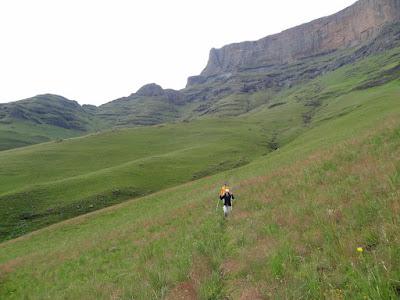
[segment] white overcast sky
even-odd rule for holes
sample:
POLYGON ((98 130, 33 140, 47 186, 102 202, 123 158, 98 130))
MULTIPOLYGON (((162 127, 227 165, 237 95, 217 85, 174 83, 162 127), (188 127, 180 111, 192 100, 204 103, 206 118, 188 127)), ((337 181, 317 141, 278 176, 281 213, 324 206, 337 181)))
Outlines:
POLYGON ((180 89, 184 87, 188 76, 199 74, 206 65, 209 51, 212 47, 218 48, 229 43, 250 40, 255 40, 314 19, 334 13, 352 4, 356 0, 333 0, 327 1, 313 0, 170 0, 15 0, 0 0, 0 102, 9 102, 45 93, 58 94, 82 103, 101 104, 132 93, 146 83, 155 82, 166 88, 180 89))

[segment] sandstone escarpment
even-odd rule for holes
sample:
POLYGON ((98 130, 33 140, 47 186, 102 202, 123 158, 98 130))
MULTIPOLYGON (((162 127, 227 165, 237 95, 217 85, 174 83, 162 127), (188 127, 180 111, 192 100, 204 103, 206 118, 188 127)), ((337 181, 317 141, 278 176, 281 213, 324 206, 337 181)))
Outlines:
POLYGON ((244 70, 255 69, 265 66, 289 63, 305 58, 331 52, 337 50, 356 46, 374 37, 385 24, 400 21, 400 0, 360 0, 351 6, 333 15, 316 20, 261 39, 257 41, 232 44, 225 46, 220 49, 211 49, 208 64, 199 77, 190 77, 188 85, 204 82, 207 77, 244 70))

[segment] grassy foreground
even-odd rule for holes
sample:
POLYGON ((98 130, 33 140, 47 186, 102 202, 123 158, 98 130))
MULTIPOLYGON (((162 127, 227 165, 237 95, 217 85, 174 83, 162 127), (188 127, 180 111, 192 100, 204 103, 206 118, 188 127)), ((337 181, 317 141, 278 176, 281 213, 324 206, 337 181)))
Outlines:
POLYGON ((400 83, 396 81, 381 87, 344 94, 325 106, 326 116, 331 111, 328 106, 348 102, 361 104, 357 109, 333 116, 326 122, 316 123, 302 136, 269 155, 239 169, 208 177, 57 224, 0 245, 0 299, 177 299, 181 298, 220 299, 306 298, 317 299, 396 299, 400 293, 400 154, 400 83), (231 218, 225 222, 216 210, 216 198, 220 185, 225 179, 231 182, 237 197, 231 218), (357 247, 362 247, 364 252, 357 252, 357 247))

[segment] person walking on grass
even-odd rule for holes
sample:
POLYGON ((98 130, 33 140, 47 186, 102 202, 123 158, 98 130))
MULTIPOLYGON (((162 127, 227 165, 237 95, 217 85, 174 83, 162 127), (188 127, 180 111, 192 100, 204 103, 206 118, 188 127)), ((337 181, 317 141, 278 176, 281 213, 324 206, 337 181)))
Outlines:
POLYGON ((222 196, 220 193, 220 200, 224 201, 223 202, 223 207, 224 217, 228 217, 232 210, 232 200, 234 200, 234 195, 230 192, 229 188, 226 188, 224 193, 222 196))

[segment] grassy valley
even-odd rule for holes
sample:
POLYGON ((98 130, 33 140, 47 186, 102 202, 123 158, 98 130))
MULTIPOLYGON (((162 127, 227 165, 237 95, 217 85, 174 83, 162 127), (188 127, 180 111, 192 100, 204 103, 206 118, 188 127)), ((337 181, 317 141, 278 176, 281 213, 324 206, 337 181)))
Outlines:
MULTIPOLYGON (((355 64, 346 66, 311 81, 305 85, 289 89, 277 94, 268 103, 239 117, 202 118, 188 122, 127 129, 116 129, 83 137, 56 141, 14 150, 0 152, 1 180, 0 194, 2 219, 1 236, 2 240, 12 238, 61 220, 155 192, 159 190, 247 164, 289 143, 298 140, 300 135, 318 126, 324 125, 339 116, 344 116, 365 106, 369 97, 378 97, 364 86, 372 82, 378 86, 386 84, 373 79, 397 68, 400 50, 396 48, 390 52, 365 59, 355 64), (365 95, 355 97, 360 93, 365 95)), ((388 87, 397 82, 390 78, 388 87)), ((263 96, 260 91, 253 95, 263 96)))
POLYGON ((74 299, 78 298, 169 299, 197 297, 201 299, 246 298, 348 298, 389 299, 398 297, 400 256, 399 223, 399 163, 400 129, 399 116, 400 84, 398 80, 379 87, 351 92, 335 98, 320 111, 324 122, 317 122, 305 133, 269 155, 257 159, 246 166, 169 189, 61 223, 0 245, 1 295, 10 299, 31 298, 74 299), (229 180, 237 197, 232 217, 226 222, 215 208, 218 190, 223 180, 229 180), (344 114, 331 115, 335 107, 362 105, 344 114), (364 252, 356 252, 361 246, 364 252))
POLYGON ((0 105, 0 299, 372 299, 398 299, 400 295, 400 86, 400 30, 397 0, 362 0, 338 13, 253 42, 237 43, 211 50, 208 64, 201 75, 189 77, 187 87, 179 91, 165 89, 154 83, 145 85, 133 94, 99 106, 83 105, 60 96, 48 94, 0 105), (235 196, 232 215, 224 219, 218 193, 223 182, 228 182, 235 196))
POLYGON ((0 153, 0 159, 2 167, 0 172, 1 182, 1 212, 3 217, 1 234, 3 239, 17 236, 32 230, 60 220, 117 203, 130 198, 145 195, 158 190, 245 164, 257 157, 270 151, 260 126, 244 121, 226 121, 222 123, 217 120, 210 120, 181 125, 177 124, 144 128, 116 130, 80 138, 69 139, 58 142, 52 142, 0 153))

